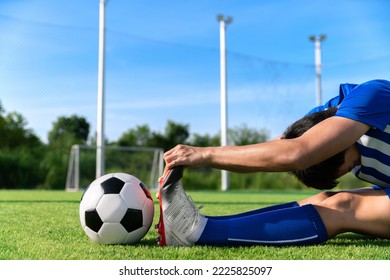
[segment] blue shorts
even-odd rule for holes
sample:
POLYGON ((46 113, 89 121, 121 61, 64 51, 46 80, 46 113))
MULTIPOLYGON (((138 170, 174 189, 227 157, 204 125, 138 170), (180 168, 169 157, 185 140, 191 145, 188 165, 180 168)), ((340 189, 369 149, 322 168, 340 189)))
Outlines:
POLYGON ((375 190, 383 190, 389 197, 390 199, 390 188, 386 188, 378 186, 373 186, 371 187, 375 190))

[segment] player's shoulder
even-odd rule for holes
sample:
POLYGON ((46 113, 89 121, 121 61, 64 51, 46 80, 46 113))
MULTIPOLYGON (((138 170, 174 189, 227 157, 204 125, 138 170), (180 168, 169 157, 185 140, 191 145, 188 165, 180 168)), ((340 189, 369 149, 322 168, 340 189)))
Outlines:
POLYGON ((372 80, 359 84, 352 84, 348 83, 342 84, 340 86, 340 96, 342 100, 348 96, 352 97, 361 94, 365 95, 367 98, 367 95, 381 95, 383 94, 390 95, 390 81, 382 79, 374 79, 376 80, 372 80))
POLYGON ((350 83, 342 84, 341 87, 345 90, 355 91, 360 90, 368 91, 383 90, 390 90, 390 81, 383 79, 373 79, 375 80, 370 80, 360 84, 348 84, 350 83))

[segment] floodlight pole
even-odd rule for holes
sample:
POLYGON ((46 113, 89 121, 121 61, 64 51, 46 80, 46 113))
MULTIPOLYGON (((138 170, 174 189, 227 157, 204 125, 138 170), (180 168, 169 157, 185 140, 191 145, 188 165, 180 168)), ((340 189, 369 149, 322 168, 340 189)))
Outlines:
MULTIPOLYGON (((227 146, 227 81, 226 76, 227 78, 226 63, 226 29, 227 25, 231 23, 234 19, 230 16, 225 19, 223 15, 218 15, 217 18, 220 24, 220 87, 221 125, 221 146, 227 146)), ((229 173, 225 170, 221 170, 221 189, 224 191, 228 190, 229 186, 229 173)))
POLYGON ((325 40, 327 35, 323 34, 319 36, 310 35, 309 39, 314 42, 315 50, 315 61, 316 81, 316 101, 317 106, 323 105, 322 104, 322 94, 321 77, 322 73, 321 54, 321 42, 325 40))
POLYGON ((104 0, 100 0, 99 19, 99 38, 98 71, 98 89, 97 112, 97 130, 96 149, 96 178, 101 177, 105 172, 105 154, 104 131, 104 105, 105 97, 104 99, 105 87, 105 7, 108 1, 104 0))

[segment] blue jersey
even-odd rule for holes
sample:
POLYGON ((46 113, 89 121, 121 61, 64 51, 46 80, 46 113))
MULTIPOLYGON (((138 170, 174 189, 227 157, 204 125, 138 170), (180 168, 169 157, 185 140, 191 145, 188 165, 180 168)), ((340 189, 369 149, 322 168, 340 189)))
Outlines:
POLYGON ((361 155, 361 165, 356 167, 352 171, 356 177, 384 188, 390 188, 390 81, 382 80, 373 80, 358 85, 354 84, 341 84, 338 96, 330 100, 323 105, 313 109, 308 113, 324 110, 329 107, 338 107, 336 116, 344 117, 364 123, 372 127, 358 140, 358 144, 361 155))

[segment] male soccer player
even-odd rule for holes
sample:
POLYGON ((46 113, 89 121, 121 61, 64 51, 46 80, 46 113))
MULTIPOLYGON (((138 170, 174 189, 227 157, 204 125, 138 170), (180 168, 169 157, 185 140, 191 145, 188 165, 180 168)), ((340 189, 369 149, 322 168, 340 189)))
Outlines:
POLYGON ((281 137, 269 142, 243 146, 207 147, 195 147, 180 145, 165 153, 166 171, 161 179, 158 196, 160 201, 160 220, 158 224, 159 245, 187 246, 196 244, 219 245, 306 245, 319 244, 341 233, 348 232, 360 233, 382 238, 390 238, 390 82, 385 80, 373 80, 360 84, 341 84, 338 96, 328 101, 325 105, 315 108, 307 115, 290 126, 281 137), (297 178, 310 187, 329 190, 337 184, 336 179, 351 171, 359 178, 376 185, 369 188, 335 192, 325 191, 301 201, 287 203, 229 216, 207 216, 200 214, 199 210, 185 193, 181 184, 183 167, 201 167, 205 166, 237 172, 259 172, 263 171, 292 172, 297 178))

